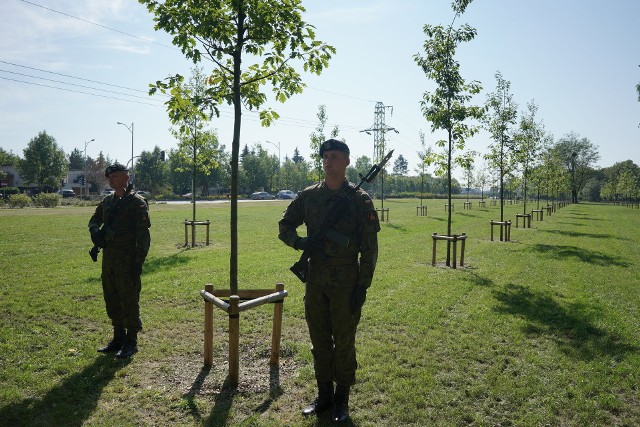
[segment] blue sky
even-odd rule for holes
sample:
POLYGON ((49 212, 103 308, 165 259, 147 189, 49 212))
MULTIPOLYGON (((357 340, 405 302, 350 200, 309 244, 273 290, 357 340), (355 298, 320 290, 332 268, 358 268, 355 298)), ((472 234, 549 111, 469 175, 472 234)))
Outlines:
MULTIPOLYGON (((0 7, 3 24, 0 28, 0 147, 20 155, 31 139, 45 129, 67 153, 86 146, 88 156, 96 157, 100 151, 124 163, 131 157, 131 133, 116 122, 134 123, 134 156, 157 145, 167 151, 175 146, 162 98, 146 96, 148 84, 174 73, 189 74, 191 65, 173 45, 166 34, 154 31, 152 17, 139 3, 131 0, 3 0, 0 7)), ((634 86, 640 81, 640 0, 543 0, 537 1, 475 0, 457 23, 467 23, 477 29, 477 38, 459 48, 458 57, 464 79, 481 81, 484 90, 475 103, 484 104, 487 94, 495 89, 495 74, 498 69, 511 84, 511 91, 522 112, 532 98, 539 106, 538 116, 557 140, 571 131, 589 139, 598 148, 601 158, 597 166, 606 167, 628 159, 640 164, 640 106, 634 86)), ((388 134, 387 145, 409 160, 410 170, 416 169, 420 130, 425 133, 428 146, 445 135, 432 133, 418 106, 424 91, 434 89, 412 58, 423 49, 425 24, 449 24, 453 16, 449 0, 359 0, 304 1, 306 21, 316 26, 318 39, 336 46, 337 52, 327 70, 320 76, 304 75, 309 88, 282 105, 271 98, 268 104, 282 116, 271 128, 260 128, 256 113, 244 113, 241 145, 261 143, 268 150, 284 160, 297 146, 303 156, 309 157, 309 135, 316 129, 318 105, 325 105, 329 116, 328 130, 337 124, 355 156, 373 156, 373 137, 359 131, 373 126, 375 102, 394 107, 386 111, 386 123, 400 132, 388 134)), ((224 107, 222 116, 210 123, 230 151, 233 120, 230 107, 224 107)), ((491 141, 487 133, 479 133, 466 147, 484 153, 491 141)))

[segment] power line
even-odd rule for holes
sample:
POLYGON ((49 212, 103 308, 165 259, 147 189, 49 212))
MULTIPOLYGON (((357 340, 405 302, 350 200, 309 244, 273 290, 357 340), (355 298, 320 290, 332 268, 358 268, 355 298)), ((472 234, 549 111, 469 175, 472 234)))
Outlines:
POLYGON ((48 81, 72 86, 79 87, 86 89, 94 90, 111 93, 119 95, 134 97, 144 99, 148 99, 148 97, 144 97, 136 95, 129 94, 103 89, 77 84, 41 77, 31 75, 27 74, 10 71, 8 70, 0 69, 0 72, 8 73, 21 76, 26 77, 48 81))
POLYGON ((140 104, 160 107, 163 104, 155 104, 149 103, 133 100, 114 97, 87 92, 65 88, 53 86, 32 82, 4 77, 0 76, 0 79, 33 85, 43 87, 66 91, 76 93, 94 96, 110 99, 140 104))
POLYGON ((163 47, 175 50, 180 50, 173 46, 170 46, 160 43, 154 41, 143 37, 138 36, 119 30, 102 25, 70 14, 47 7, 27 0, 20 0, 23 2, 55 13, 90 24, 96 26, 128 36, 143 41, 157 45, 163 47))
POLYGON ((143 93, 147 93, 149 92, 139 89, 131 88, 114 84, 99 81, 71 75, 60 73, 42 69, 14 63, 6 61, 0 60, 0 62, 5 64, 28 69, 45 73, 66 77, 70 78, 89 82, 119 88, 143 93))

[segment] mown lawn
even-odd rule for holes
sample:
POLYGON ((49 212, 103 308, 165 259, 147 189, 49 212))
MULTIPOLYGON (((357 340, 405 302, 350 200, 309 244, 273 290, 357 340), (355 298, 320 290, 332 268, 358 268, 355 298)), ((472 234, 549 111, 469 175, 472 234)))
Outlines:
MULTIPOLYGON (((428 216, 416 216, 417 200, 385 200, 391 219, 381 225, 379 263, 358 333, 358 381, 351 398, 352 426, 504 425, 633 426, 640 425, 640 256, 636 247, 640 237, 640 210, 617 206, 583 203, 566 206, 528 228, 512 228, 511 242, 490 241, 489 219, 499 219, 499 207, 463 209, 463 200, 455 201, 453 232, 468 234, 464 268, 444 268, 444 242, 438 242, 438 266, 431 267, 431 233, 446 233, 445 200, 427 200, 428 216)), ((109 338, 110 330, 101 294, 99 265, 89 259, 90 241, 86 225, 93 208, 0 209, 0 426, 239 426, 311 426, 328 424, 326 417, 303 419, 298 410, 315 396, 315 383, 302 305, 303 287, 287 269, 300 255, 277 240, 277 223, 287 201, 239 203, 239 287, 266 288, 283 281, 289 293, 285 303, 280 367, 268 367, 272 306, 242 312, 240 386, 235 390, 226 386, 227 320, 223 312, 215 311, 214 367, 203 368, 203 303, 199 293, 206 282, 225 289, 229 281, 229 204, 198 204, 198 219, 211 219, 211 245, 203 246, 204 229, 198 228, 198 247, 185 249, 183 219, 191 217, 191 205, 151 204, 152 246, 143 274, 141 351, 129 361, 118 361, 94 351, 109 338)), ((506 218, 514 220, 522 205, 505 206, 506 218)))

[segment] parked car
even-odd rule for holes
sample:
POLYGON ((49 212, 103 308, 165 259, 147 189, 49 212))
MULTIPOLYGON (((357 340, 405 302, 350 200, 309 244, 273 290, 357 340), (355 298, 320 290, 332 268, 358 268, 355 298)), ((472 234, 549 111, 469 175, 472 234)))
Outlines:
POLYGON ((250 195, 252 200, 270 200, 275 199, 275 196, 269 193, 265 192, 256 192, 250 195))
POLYGON ((280 199, 295 199, 297 196, 297 194, 290 190, 280 190, 277 195, 277 198, 280 199))
POLYGON ((76 193, 72 190, 68 189, 64 189, 59 192, 59 194, 64 198, 72 198, 76 197, 76 193))
POLYGON ((114 191, 113 190, 105 189, 101 192, 101 193, 102 196, 106 196, 112 194, 114 191))
POLYGON ((145 191, 136 191, 136 195, 137 194, 141 196, 146 199, 147 199, 151 196, 149 192, 145 191))

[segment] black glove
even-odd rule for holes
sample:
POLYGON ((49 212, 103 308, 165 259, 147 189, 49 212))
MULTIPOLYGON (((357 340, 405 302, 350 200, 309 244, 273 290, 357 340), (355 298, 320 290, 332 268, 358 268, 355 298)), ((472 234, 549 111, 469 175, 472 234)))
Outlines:
POLYGON ((137 262, 134 262, 132 266, 131 271, 133 277, 140 277, 142 272, 142 264, 137 262))
POLYGON ((323 252, 323 243, 319 240, 312 237, 305 237, 303 238, 299 238, 295 241, 294 248, 300 250, 304 251, 319 252, 323 252))
POLYGON ((91 239, 94 245, 103 248, 106 246, 106 243, 103 235, 99 228, 95 227, 91 227, 90 230, 91 235, 91 239))
POLYGON ((360 286, 356 286, 352 294, 351 299, 351 310, 354 314, 361 310, 362 307, 366 300, 366 296, 367 288, 360 286))

